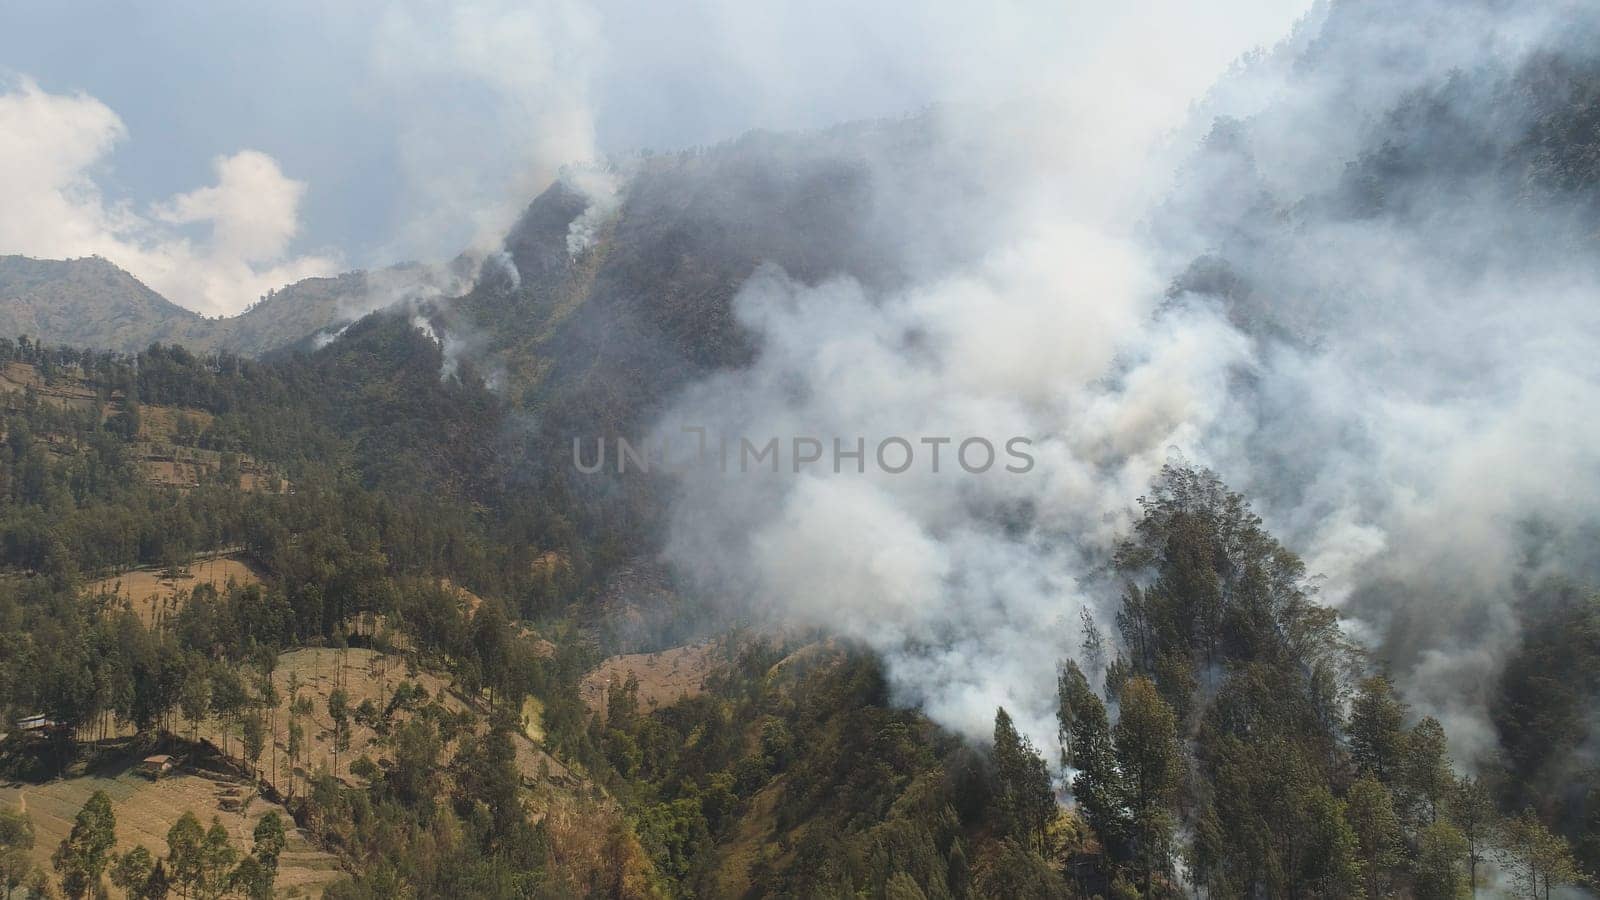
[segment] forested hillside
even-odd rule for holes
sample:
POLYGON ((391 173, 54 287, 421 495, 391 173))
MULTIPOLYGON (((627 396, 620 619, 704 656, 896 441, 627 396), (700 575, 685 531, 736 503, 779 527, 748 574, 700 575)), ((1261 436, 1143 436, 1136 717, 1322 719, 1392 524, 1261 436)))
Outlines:
MULTIPOLYGON (((1021 309, 1008 331, 984 331, 1008 289, 1052 286, 993 235, 1031 187, 999 176, 1015 159, 975 153, 948 110, 795 135, 766 134, 616 165, 614 193, 563 178, 535 198, 469 284, 385 295, 363 274, 297 283, 233 320, 206 320, 168 304, 108 261, 0 258, 0 887, 32 897, 329 897, 1418 898, 1587 896, 1600 878, 1600 571, 1588 425, 1600 193, 1600 63, 1593 12, 1516 27, 1517 54, 1466 52, 1437 67, 1414 51, 1458 6, 1326 2, 1286 44, 1233 73, 1268 99, 1229 108, 1226 83, 1196 109, 1198 142, 1142 229, 1151 298, 1115 315, 1157 338, 1095 349, 1105 365, 1030 381, 1034 338, 1056 357, 1118 297, 1116 280, 1021 309), (760 425, 821 412, 834 389, 852 414, 908 399, 1010 427, 1039 426, 1041 482, 846 481, 866 494, 716 491, 661 471, 576 471, 574 441, 648 438, 688 398, 760 425), (981 699, 981 731, 921 684, 981 699), (1168 433, 1152 423, 1189 401, 1204 409, 1168 433), (680 540, 708 518, 728 545, 680 540), (782 541, 797 507, 805 541, 782 541)), ((1469 0, 1465 29, 1525 4, 1469 0)))
MULTIPOLYGON (((5 706, 14 725, 4 756, 14 778, 85 777, 157 748, 190 756, 223 752, 351 874, 328 894, 614 895, 981 896, 1163 895, 1198 886, 1217 896, 1453 895, 1493 867, 1501 884, 1560 885, 1581 879, 1571 848, 1522 804, 1549 794, 1521 776, 1537 759, 1515 751, 1516 769, 1469 779, 1452 767, 1438 722, 1408 717, 1404 703, 1317 601, 1298 559, 1264 532, 1245 501, 1204 470, 1173 468, 1154 485, 1115 563, 1128 580, 1117 621, 1074 625, 1086 665, 1063 661, 1059 683, 1061 747, 1035 747, 997 710, 993 747, 973 747, 890 701, 878 664, 862 650, 800 634, 729 633, 701 672, 694 695, 646 708, 635 679, 611 681, 598 708, 584 706, 578 682, 606 649, 585 596, 583 544, 550 508, 506 508, 517 489, 497 483, 489 457, 503 412, 494 396, 465 378, 440 381, 438 348, 403 320, 375 317, 315 356, 262 364, 156 347, 136 359, 3 343, 8 372, 36 371, 40 385, 7 394, 4 537, 5 706), (86 587, 142 566, 183 572, 203 552, 236 547, 261 580, 182 590, 169 616, 151 624, 124 601, 86 587), (199 484, 162 484, 137 466, 142 420, 166 409, 190 423, 169 436, 179 446, 220 453, 219 468, 199 484), (245 455, 282 476, 281 491, 249 489, 236 478, 245 455), (378 653, 360 666, 304 662, 297 646, 378 653), (1054 773, 1065 772, 1075 803, 1061 806, 1054 773), (80 408, 59 401, 66 385, 87 394, 80 408), (375 695, 350 684, 385 672, 375 695), (36 713, 52 724, 41 732, 21 723, 36 713)), ((69 849, 45 876, 26 875, 39 853, 11 858, 20 878, 108 878, 125 869, 122 846, 81 861, 69 849)), ((1508 716, 1531 715, 1524 670, 1567 681, 1542 657, 1507 673, 1508 716)), ((1592 841, 1587 822, 1559 820, 1582 851, 1592 841)), ((130 799, 115 815, 147 815, 130 799)), ((178 883, 179 849, 165 855, 178 883)))

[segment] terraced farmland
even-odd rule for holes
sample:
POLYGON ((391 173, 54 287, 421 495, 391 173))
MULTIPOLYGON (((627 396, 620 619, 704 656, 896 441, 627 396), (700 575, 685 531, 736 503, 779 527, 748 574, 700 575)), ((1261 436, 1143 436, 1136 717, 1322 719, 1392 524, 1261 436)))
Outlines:
MULTIPOLYGON (((166 833, 186 811, 191 811, 207 826, 214 815, 228 830, 235 846, 242 851, 250 849, 253 826, 270 810, 278 810, 288 826, 293 824, 285 810, 257 795, 251 782, 230 774, 198 768, 184 768, 155 782, 132 771, 137 760, 130 756, 84 775, 37 784, 0 783, 0 804, 27 812, 36 828, 36 844, 31 852, 35 862, 49 870, 51 854, 71 830, 73 817, 96 790, 104 790, 110 797, 116 819, 117 853, 142 845, 158 856, 166 856, 166 833)), ((316 897, 343 874, 335 857, 312 846, 300 829, 290 827, 286 851, 282 854, 276 889, 280 897, 316 897)))

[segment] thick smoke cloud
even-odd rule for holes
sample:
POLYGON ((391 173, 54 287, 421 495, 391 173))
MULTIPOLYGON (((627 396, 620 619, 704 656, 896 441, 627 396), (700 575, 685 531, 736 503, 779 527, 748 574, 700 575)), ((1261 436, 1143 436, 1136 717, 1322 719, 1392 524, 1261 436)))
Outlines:
POLYGON ((786 448, 778 474, 723 474, 719 467, 688 475, 676 505, 669 557, 713 590, 770 604, 782 617, 839 630, 884 652, 902 701, 921 704, 935 719, 975 736, 988 732, 996 705, 1005 705, 1038 738, 1052 733, 1054 665, 1075 648, 1081 609, 1108 621, 1104 593, 1094 584, 1098 555, 1127 525, 1130 505, 1175 447, 1193 446, 1223 412, 1230 368, 1248 361, 1249 342, 1209 307, 1152 321, 1162 287, 1135 242, 1068 222, 1033 222, 1023 238, 994 249, 977 268, 890 296, 873 296, 844 279, 808 288, 771 271, 750 281, 735 302, 738 315, 763 341, 755 368, 696 385, 664 421, 663 435, 698 426, 732 442, 815 436, 828 448, 823 461, 795 474, 786 448), (954 457, 960 441, 981 436, 1000 448, 1014 435, 1032 438, 1032 472, 965 474, 954 457), (903 474, 878 468, 872 448, 897 435, 916 445, 920 462, 903 474), (868 448, 868 472, 834 474, 832 440, 863 438, 868 448), (952 438, 937 474, 924 438, 952 438))
POLYGON ((535 4, 479 0, 445 7, 425 2, 392 3, 379 18, 371 47, 372 76, 392 108, 406 110, 398 126, 398 150, 402 172, 400 226, 390 254, 399 258, 440 258, 465 248, 479 256, 493 252, 527 200, 541 191, 566 165, 592 163, 597 157, 593 81, 605 58, 601 18, 593 5, 575 0, 543 0, 535 4))
POLYGON ((976 271, 888 298, 871 298, 849 281, 807 288, 770 273, 748 284, 737 302, 741 318, 766 338, 756 369, 697 386, 668 420, 672 427, 702 426, 731 440, 818 436, 828 448, 823 462, 795 475, 787 452, 776 475, 692 475, 678 502, 671 556, 705 583, 775 605, 782 615, 844 632, 884 652, 903 701, 921 703, 936 719, 974 735, 986 733, 999 703, 1013 710, 1035 735, 1048 735, 1054 667, 1077 643, 1075 625, 1083 608, 1106 614, 1089 579, 1096 555, 1127 524, 1126 509, 1169 453, 1214 420, 1230 363, 1240 362, 1247 344, 1210 314, 1176 317, 1147 332, 1144 326, 1159 290, 1132 246, 1085 232, 1052 232, 1026 246, 1000 251, 976 271), (967 475, 954 458, 960 441, 983 436, 999 447, 1018 434, 1034 439, 1035 470, 967 475), (903 474, 884 473, 871 455, 880 441, 899 435, 914 443, 922 461, 903 474), (868 444, 868 472, 833 474, 832 438, 868 444), (923 437, 953 439, 936 474, 923 437), (1120 385, 1102 383, 1130 351, 1138 356, 1120 385))
POLYGON ((107 198, 98 183, 109 153, 128 133, 117 114, 91 96, 49 94, 25 79, 0 95, 0 240, 0 252, 50 257, 106 256, 176 302, 208 314, 235 313, 270 290, 301 278, 337 272, 338 259, 324 255, 292 256, 287 250, 299 227, 299 206, 307 186, 286 176, 271 157, 249 149, 215 159, 215 184, 184 193, 142 210, 107 198))
POLYGON ((769 270, 746 284, 735 310, 761 342, 755 368, 695 386, 660 423, 663 436, 697 425, 733 439, 909 436, 1032 436, 1038 465, 1030 474, 833 473, 829 463, 757 476, 697 470, 683 477, 668 556, 705 588, 854 636, 884 653, 898 698, 975 737, 987 734, 996 704, 1005 704, 1038 741, 1051 738, 1055 660, 1076 651, 1080 609, 1110 625, 1118 590, 1106 577, 1108 553, 1154 473, 1173 455, 1211 467, 1254 498, 1271 528, 1307 558, 1326 599, 1396 675, 1416 708, 1444 719, 1458 760, 1470 765, 1494 747, 1482 689, 1516 636, 1516 607, 1527 578, 1554 570, 1582 576, 1589 561, 1550 538, 1529 551, 1529 522, 1568 541, 1592 524, 1599 430, 1585 412, 1600 407, 1595 267, 1559 197, 1530 203, 1503 166, 1528 122, 1507 86, 1529 59, 1556 46, 1571 11, 1560 4, 1418 4, 1401 17, 1375 3, 1316 8, 1278 51, 1245 60, 1197 104, 1194 118, 1164 146, 1148 128, 1108 152, 1083 152, 1096 135, 1118 133, 1075 97, 1056 98, 1075 115, 1061 128, 1038 127, 1037 107, 1021 110, 1022 130, 955 121, 950 133, 991 135, 1006 168, 1012 215, 972 236, 987 249, 978 266, 879 296, 846 279, 806 286, 769 270), (1163 198, 1129 217, 1125 202, 1139 196, 1163 198), (1035 144, 1021 160, 1013 150, 1022 135, 1035 144))

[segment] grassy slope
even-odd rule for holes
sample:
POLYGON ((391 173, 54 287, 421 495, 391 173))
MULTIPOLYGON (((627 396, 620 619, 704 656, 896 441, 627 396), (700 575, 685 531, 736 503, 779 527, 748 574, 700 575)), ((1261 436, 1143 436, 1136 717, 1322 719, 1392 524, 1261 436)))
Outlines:
MULTIPOLYGON (((110 796, 117 821, 117 853, 142 845, 158 856, 166 855, 166 833, 185 812, 192 812, 206 824, 214 814, 228 830, 235 847, 243 850, 251 846, 251 831, 263 815, 276 808, 287 822, 291 821, 286 811, 258 795, 239 811, 225 811, 218 806, 226 796, 253 794, 248 784, 224 773, 200 768, 186 769, 155 782, 132 771, 137 755, 128 755, 81 775, 36 785, 17 783, 0 784, 0 803, 12 809, 24 808, 34 824, 37 838, 31 855, 35 863, 50 870, 50 856, 72 828, 72 819, 94 791, 103 790, 110 796)), ((343 874, 335 857, 312 846, 303 832, 296 828, 289 830, 287 848, 282 858, 277 884, 279 896, 319 896, 324 888, 343 874)))

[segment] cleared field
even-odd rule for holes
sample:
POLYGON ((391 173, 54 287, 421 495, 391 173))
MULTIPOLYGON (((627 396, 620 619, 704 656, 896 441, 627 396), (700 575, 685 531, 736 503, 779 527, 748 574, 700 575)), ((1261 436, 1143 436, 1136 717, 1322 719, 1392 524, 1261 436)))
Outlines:
POLYGON ((285 811, 265 799, 255 796, 251 783, 229 775, 201 770, 184 770, 155 782, 132 772, 133 757, 84 776, 53 781, 38 785, 12 783, 0 784, 0 804, 27 812, 34 824, 37 838, 31 854, 33 861, 50 871, 50 856, 70 831, 73 818, 94 791, 103 789, 111 799, 116 821, 117 853, 142 845, 158 856, 166 856, 166 833, 185 812, 192 812, 208 827, 213 815, 228 829, 236 849, 249 850, 253 826, 269 811, 277 809, 290 829, 277 880, 279 897, 316 897, 343 874, 335 857, 314 847, 285 811), (224 799, 252 797, 238 812, 221 809, 224 799))
POLYGON ((96 392, 75 379, 60 378, 53 384, 47 384, 34 366, 25 363, 11 362, 0 368, 0 393, 11 392, 24 392, 31 387, 42 402, 68 409, 89 410, 94 408, 97 397, 96 392))
POLYGON ((638 696, 640 711, 646 713, 685 698, 699 695, 704 691, 706 677, 720 664, 719 643, 705 642, 652 653, 625 654, 608 658, 586 676, 580 684, 580 694, 585 704, 597 715, 605 717, 608 691, 612 684, 625 684, 630 676, 636 678, 639 685, 638 696))
POLYGON ((182 487, 195 487, 211 475, 212 467, 204 462, 173 456, 162 456, 148 456, 139 460, 140 468, 148 480, 158 484, 182 487))
POLYGON ((273 475, 252 471, 245 471, 240 474, 240 489, 247 492, 288 493, 288 485, 286 481, 273 475))
POLYGON ((141 405, 139 409, 139 423, 138 440, 149 442, 172 442, 180 432, 180 421, 186 419, 188 427, 200 432, 212 425, 215 416, 201 410, 153 405, 141 405))
POLYGON ((0 368, 0 390, 21 390, 31 387, 37 390, 45 388, 44 382, 35 368, 31 365, 19 362, 10 362, 0 368))
MULTIPOLYGON (((191 488, 214 480, 222 465, 224 455, 217 451, 158 442, 140 441, 132 447, 137 464, 147 480, 153 483, 184 488, 191 488)), ((288 492, 289 484, 248 456, 240 456, 238 460, 239 488, 244 491, 288 492)))
MULTIPOLYGON (((403 659, 367 649, 306 648, 281 655, 273 679, 281 701, 276 717, 279 767, 286 759, 291 681, 297 684, 298 694, 312 701, 312 712, 300 720, 307 744, 296 770, 297 777, 305 778, 325 764, 331 772, 334 764, 333 721, 328 713, 327 700, 337 686, 345 688, 351 711, 349 749, 338 753, 339 775, 349 780, 348 765, 364 753, 375 761, 388 759, 388 748, 380 742, 378 733, 354 720, 353 711, 368 699, 381 710, 387 705, 399 685, 407 680, 426 689, 431 697, 449 693, 446 681, 423 670, 410 677, 403 659)), ((264 770, 270 761, 265 754, 259 764, 264 770)))
POLYGON ((196 562, 181 578, 169 579, 158 569, 135 570, 95 581, 86 587, 91 595, 111 595, 119 598, 124 607, 130 609, 148 626, 155 626, 177 613, 182 596, 203 584, 210 584, 220 592, 232 581, 242 586, 259 583, 261 579, 258 573, 236 555, 229 554, 196 562))
MULTIPOLYGON (((222 465, 223 453, 194 446, 192 438, 201 434, 213 424, 215 417, 204 410, 156 405, 139 406, 139 430, 130 452, 148 482, 187 489, 214 480, 222 465)), ((65 409, 91 411, 99 405, 99 394, 76 375, 61 374, 48 385, 34 366, 13 362, 0 366, 0 407, 18 409, 23 395, 31 391, 41 402, 65 409)), ((249 492, 289 492, 290 486, 275 470, 246 455, 238 456, 239 489, 249 492)), ((39 435, 48 450, 59 456, 75 454, 80 448, 61 444, 61 436, 39 435)), ((108 418, 127 408, 119 393, 102 407, 102 415, 108 418)))
MULTIPOLYGON (((311 700, 314 710, 300 721, 307 744, 294 770, 296 779, 304 779, 323 766, 334 771, 333 719, 328 715, 327 700, 337 685, 345 689, 351 711, 349 748, 338 753, 338 777, 354 783, 348 765, 364 754, 375 762, 392 761, 392 749, 373 728, 355 721, 353 711, 368 699, 380 710, 386 707, 398 686, 405 680, 420 686, 453 713, 470 708, 465 700, 451 690, 448 680, 425 670, 409 675, 404 658, 367 649, 306 648, 281 655, 274 673, 274 682, 281 700, 275 719, 279 789, 287 788, 286 763, 291 679, 297 682, 299 694, 311 700)), ((527 736, 514 737, 519 771, 529 781, 575 782, 571 772, 527 736)), ((214 724, 202 732, 220 746, 222 735, 214 724)), ((273 762, 270 750, 257 763, 264 773, 273 762)), ((236 736, 229 738, 229 752, 238 754, 239 742, 236 736)), ((479 722, 478 732, 487 731, 487 723, 479 722)))

